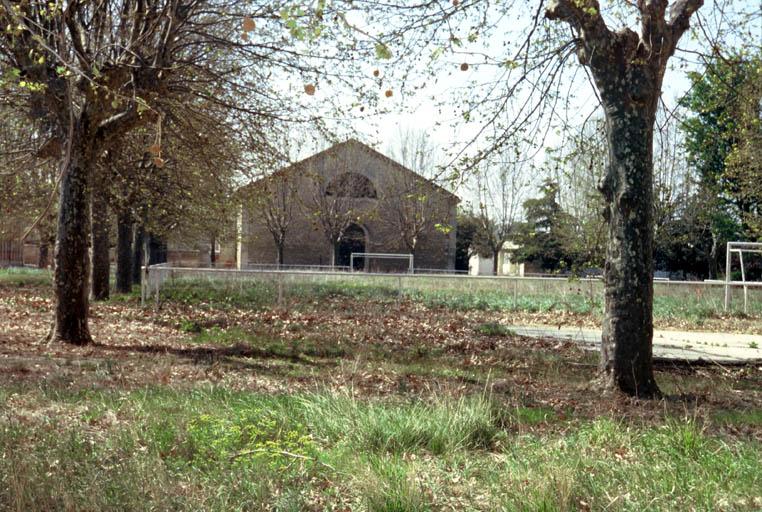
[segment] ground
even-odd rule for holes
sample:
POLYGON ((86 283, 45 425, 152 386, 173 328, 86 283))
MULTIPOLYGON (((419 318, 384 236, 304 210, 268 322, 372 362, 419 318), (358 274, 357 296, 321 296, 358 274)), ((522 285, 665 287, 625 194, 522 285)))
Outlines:
POLYGON ((254 294, 204 293, 201 285, 167 292, 160 308, 141 308, 134 294, 93 305, 91 326, 97 345, 80 348, 42 342, 49 327, 52 296, 44 279, 0 279, 0 479, 0 510, 106 509, 315 510, 755 510, 762 508, 762 366, 660 364, 656 379, 669 398, 645 403, 600 393, 593 383, 597 357, 570 342, 517 336, 506 323, 510 315, 496 311, 453 307, 377 291, 356 293, 321 286, 290 297, 279 307, 254 294))

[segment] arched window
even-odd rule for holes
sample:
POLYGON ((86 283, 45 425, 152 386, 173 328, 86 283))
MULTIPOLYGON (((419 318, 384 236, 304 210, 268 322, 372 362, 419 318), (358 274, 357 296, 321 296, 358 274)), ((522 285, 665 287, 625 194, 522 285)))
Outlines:
POLYGON ((326 187, 326 196, 332 196, 358 198, 377 198, 377 192, 371 180, 361 174, 349 172, 338 174, 326 187))

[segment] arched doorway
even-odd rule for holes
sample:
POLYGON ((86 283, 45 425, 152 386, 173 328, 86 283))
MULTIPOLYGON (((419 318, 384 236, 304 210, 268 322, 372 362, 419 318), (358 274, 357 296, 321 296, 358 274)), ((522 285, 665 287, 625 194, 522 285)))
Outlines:
MULTIPOLYGON (((350 266, 351 253, 359 253, 366 252, 366 235, 364 229, 360 226, 356 224, 351 224, 345 231, 338 245, 337 258, 337 265, 342 266, 350 266)), ((354 266, 353 270, 362 270, 366 267, 364 258, 356 258, 354 261, 354 266)))

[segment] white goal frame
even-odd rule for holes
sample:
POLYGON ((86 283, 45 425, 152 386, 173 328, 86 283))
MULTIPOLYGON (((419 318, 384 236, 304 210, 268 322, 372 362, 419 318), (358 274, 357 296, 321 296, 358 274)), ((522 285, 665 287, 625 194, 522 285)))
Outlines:
POLYGON ((754 281, 746 281, 744 264, 743 253, 755 253, 762 254, 762 243, 754 242, 728 242, 726 248, 726 264, 724 286, 725 289, 724 306, 725 311, 729 310, 731 298, 730 290, 731 286, 743 286, 744 296, 744 313, 748 313, 748 287, 762 287, 762 282, 754 281), (731 281, 731 266, 733 253, 738 255, 741 271, 741 281, 731 281))
POLYGON ((354 263, 355 257, 362 257, 366 259, 370 258, 389 259, 406 259, 409 261, 408 268, 408 273, 414 273, 414 258, 413 254, 383 253, 353 252, 350 255, 350 272, 354 272, 354 263))

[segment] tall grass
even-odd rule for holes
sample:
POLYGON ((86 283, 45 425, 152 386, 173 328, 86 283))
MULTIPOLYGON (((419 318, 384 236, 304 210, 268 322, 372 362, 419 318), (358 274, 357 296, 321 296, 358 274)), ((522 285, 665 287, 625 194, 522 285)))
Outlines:
POLYGON ((17 389, 3 396, 3 407, 11 411, 0 418, 0 510, 312 510, 341 509, 383 511, 454 510, 759 510, 762 505, 759 443, 741 438, 720 439, 708 434, 700 420, 682 417, 645 425, 605 417, 534 430, 521 427, 522 418, 531 416, 503 409, 499 404, 481 395, 460 399, 441 397, 426 402, 361 400, 347 394, 321 393, 276 396, 229 391, 215 386, 179 391, 161 387, 132 392, 17 389))

